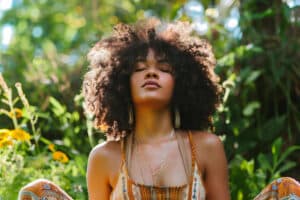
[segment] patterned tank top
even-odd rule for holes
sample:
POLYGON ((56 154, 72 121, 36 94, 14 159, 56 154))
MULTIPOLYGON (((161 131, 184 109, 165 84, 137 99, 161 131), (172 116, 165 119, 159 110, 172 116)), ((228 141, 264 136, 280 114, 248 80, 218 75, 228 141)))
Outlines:
POLYGON ((202 180, 200 169, 196 161, 195 152, 195 148, 192 139, 192 135, 190 131, 188 134, 176 134, 178 144, 185 154, 183 162, 186 166, 189 162, 191 166, 189 176, 189 180, 187 184, 179 186, 163 187, 165 186, 153 186, 145 185, 137 183, 130 178, 127 167, 126 163, 128 156, 128 149, 130 149, 130 143, 126 142, 124 138, 121 142, 122 156, 122 162, 118 179, 117 183, 110 196, 110 200, 205 200, 205 189, 202 180), (185 146, 183 141, 184 135, 188 135, 189 147, 185 146), (187 156, 187 148, 191 155, 187 156), (190 157, 190 161, 188 161, 187 157, 190 157))

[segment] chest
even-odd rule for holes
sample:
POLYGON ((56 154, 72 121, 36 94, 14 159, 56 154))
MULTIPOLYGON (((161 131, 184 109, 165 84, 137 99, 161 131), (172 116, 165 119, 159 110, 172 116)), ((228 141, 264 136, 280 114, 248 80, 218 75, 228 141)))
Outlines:
POLYGON ((196 164, 193 171, 193 175, 191 181, 187 184, 178 186, 165 186, 167 187, 161 186, 145 185, 143 184, 135 183, 126 176, 125 170, 125 166, 123 166, 117 182, 115 186, 112 190, 110 195, 110 199, 113 200, 130 199, 130 200, 153 199, 159 199, 163 200, 168 199, 179 199, 186 200, 190 199, 195 200, 204 200, 206 195, 205 189, 202 180, 201 175, 198 170, 197 166, 196 164))
POLYGON ((186 184, 189 182, 190 172, 192 167, 191 162, 185 162, 185 158, 187 155, 179 146, 175 140, 171 142, 153 145, 149 144, 134 147, 132 153, 131 162, 128 162, 128 169, 130 177, 137 183, 141 183, 147 185, 153 185, 161 187, 174 186, 178 186, 186 184))
POLYGON ((130 142, 125 145, 123 150, 123 154, 125 162, 126 163, 122 164, 122 154, 120 158, 115 160, 116 164, 113 166, 119 166, 113 168, 110 177, 110 182, 111 188, 115 188, 123 165, 126 172, 127 170, 128 177, 132 182, 147 185, 152 185, 160 187, 179 186, 185 185, 190 182, 193 174, 193 161, 196 165, 200 174, 204 174, 205 152, 197 152, 198 156, 193 155, 190 142, 187 137, 177 140, 166 143, 154 144, 156 145, 148 144, 144 144, 137 146, 130 142))

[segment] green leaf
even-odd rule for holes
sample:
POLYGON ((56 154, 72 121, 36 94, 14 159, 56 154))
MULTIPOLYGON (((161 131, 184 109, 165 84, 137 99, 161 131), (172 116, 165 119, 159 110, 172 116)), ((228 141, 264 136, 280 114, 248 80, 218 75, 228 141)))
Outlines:
POLYGON ((247 78, 246 77, 245 84, 250 84, 254 82, 263 72, 262 70, 253 70, 247 78))
POLYGON ((297 163, 293 161, 289 161, 287 162, 281 167, 277 170, 276 169, 276 173, 280 173, 280 174, 289 170, 293 168, 297 165, 297 163))
POLYGON ((246 161, 248 160, 243 160, 241 164, 241 169, 243 169, 247 171, 249 175, 253 175, 254 169, 254 160, 246 161))
POLYGON ((55 99, 56 98, 50 97, 49 100, 50 104, 53 106, 52 110, 55 114, 56 116, 60 116, 66 112, 66 107, 61 104, 60 103, 60 102, 55 99))
POLYGON ((274 138, 278 136, 282 129, 285 127, 286 115, 281 115, 283 116, 278 116, 273 118, 269 118, 267 121, 263 122, 261 129, 262 135, 262 136, 260 139, 263 141, 270 142, 268 141, 274 140, 274 138))
POLYGON ((1 99, 1 100, 4 104, 9 105, 9 102, 5 99, 1 99))
POLYGON ((224 66, 233 67, 235 62, 235 54, 232 52, 231 52, 227 54, 222 57, 218 60, 218 65, 220 66, 224 66))
POLYGON ((269 8, 264 11, 259 13, 251 14, 251 18, 254 19, 262 19, 269 16, 273 15, 274 13, 273 9, 269 8))
POLYGON ((256 101, 252 101, 254 102, 251 102, 248 104, 246 106, 243 110, 243 115, 246 116, 251 116, 255 111, 255 110, 260 108, 260 102, 256 101))
POLYGON ((10 116, 10 115, 8 111, 3 109, 0 109, 0 114, 4 114, 8 116, 9 118, 10 116))
POLYGON ((19 98, 20 97, 17 97, 13 100, 12 105, 14 105, 18 102, 19 98))
POLYGON ((258 158, 257 158, 261 168, 265 171, 271 171, 272 168, 270 162, 264 154, 260 153, 258 156, 258 158))
POLYGON ((280 152, 282 145, 282 138, 277 138, 273 143, 271 148, 273 157, 273 164, 274 166, 277 165, 278 160, 280 152))
POLYGON ((288 147, 282 154, 279 158, 277 162, 279 166, 285 159, 286 161, 286 159, 289 155, 295 151, 300 150, 300 146, 293 145, 293 146, 288 147))

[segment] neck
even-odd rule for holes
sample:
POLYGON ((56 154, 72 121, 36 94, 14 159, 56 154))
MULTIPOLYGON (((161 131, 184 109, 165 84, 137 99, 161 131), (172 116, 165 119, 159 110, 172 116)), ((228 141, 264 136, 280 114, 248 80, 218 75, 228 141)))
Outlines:
POLYGON ((172 134, 173 127, 171 117, 171 113, 169 109, 164 109, 142 108, 135 108, 135 137, 139 138, 140 141, 145 142, 153 142, 166 138, 170 137, 171 132, 172 134))

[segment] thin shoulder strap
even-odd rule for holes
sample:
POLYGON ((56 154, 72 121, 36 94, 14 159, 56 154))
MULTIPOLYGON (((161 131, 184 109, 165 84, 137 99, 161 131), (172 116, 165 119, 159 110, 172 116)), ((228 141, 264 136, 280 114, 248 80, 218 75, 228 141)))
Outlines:
POLYGON ((122 164, 124 164, 126 160, 125 149, 125 144, 124 144, 125 142, 125 138, 121 138, 121 152, 122 160, 122 164))
POLYGON ((178 147, 183 164, 186 176, 187 182, 190 182, 193 169, 192 156, 192 154, 190 148, 190 143, 188 138, 188 134, 183 133, 179 133, 175 132, 175 134, 177 141, 178 147))
MULTIPOLYGON (((122 187, 124 193, 125 191, 125 194, 127 190, 128 199, 130 200, 133 200, 134 198, 133 192, 132 189, 132 182, 130 178, 129 177, 129 172, 127 166, 126 160, 130 160, 132 158, 129 158, 128 159, 128 155, 131 157, 131 153, 132 137, 129 136, 122 138, 121 143, 122 158, 122 162, 121 166, 120 173, 125 173, 126 179, 126 185, 122 179, 122 187), (130 152, 128 153, 128 149, 130 152), (123 189, 126 188, 125 190, 123 189)), ((125 196, 124 197, 125 199, 125 196)))
POLYGON ((129 172, 127 167, 129 167, 131 158, 131 151, 132 139, 131 135, 125 136, 127 137, 122 138, 121 143, 121 147, 122 161, 121 168, 120 170, 124 172, 126 175, 128 179, 129 177, 129 172))
POLYGON ((192 132, 190 131, 189 130, 188 135, 190 144, 192 155, 192 160, 193 164, 196 159, 196 151, 193 140, 192 132))
POLYGON ((201 175, 201 162, 200 164, 198 159, 197 161, 197 157, 196 154, 197 156, 196 148, 195 144, 193 140, 193 135, 191 131, 190 130, 188 135, 189 135, 190 144, 192 153, 192 159, 193 165, 196 164, 198 168, 198 171, 201 175))

